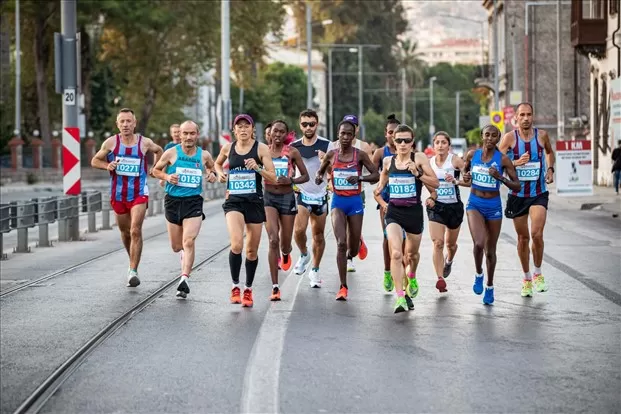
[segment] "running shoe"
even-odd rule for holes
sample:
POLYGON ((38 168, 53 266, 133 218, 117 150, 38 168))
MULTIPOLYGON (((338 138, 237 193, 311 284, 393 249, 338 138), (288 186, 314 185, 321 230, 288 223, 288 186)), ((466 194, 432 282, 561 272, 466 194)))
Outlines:
POLYGON ((484 277, 483 275, 479 276, 475 275, 475 281, 473 286, 473 290, 476 295, 480 295, 483 293, 484 287, 483 288, 484 277))
POLYGON ((533 276, 533 280, 537 292, 545 292, 549 289, 542 274, 534 274, 533 276))
POLYGON ((414 310, 414 305, 412 300, 407 294, 404 296, 408 307, 408 310, 414 310))
POLYGON ((406 291, 406 292, 411 298, 415 298, 417 296, 419 289, 418 283, 416 278, 407 278, 406 291))
POLYGON ((383 285, 384 289, 387 293, 392 291, 394 287, 394 283, 390 271, 384 271, 384 276, 383 285))
POLYGON ((445 282, 444 278, 438 278, 437 282, 436 283, 436 287, 439 291, 441 293, 447 292, 446 285, 447 287, 446 280, 445 282))
POLYGON ((450 275, 452 268, 452 262, 448 264, 445 258, 443 273, 443 277, 446 278, 450 275))
POLYGON ((238 286, 234 286, 231 291, 231 295, 230 300, 232 304, 241 304, 240 289, 238 286))
POLYGON ((300 275, 304 274, 306 272, 311 260, 310 254, 307 253, 306 255, 300 255, 300 256, 294 268, 294 270, 295 274, 300 275))
POLYGON ((136 271, 131 269, 128 273, 128 280, 127 287, 136 287, 140 285, 140 280, 136 271))
POLYGON ((394 309, 394 313, 398 313, 405 312, 408 310, 408 305, 406 301, 405 297, 398 297, 396 301, 394 309))
POLYGON ((336 300, 341 301, 346 301, 347 299, 348 292, 348 288, 341 286, 339 291, 336 297, 336 300))
POLYGON ((321 288, 321 284, 322 282, 318 274, 318 270, 312 269, 311 270, 309 274, 310 284, 311 289, 312 288, 321 288))
POLYGON ((253 299, 252 290, 249 288, 245 288, 243 294, 242 303, 242 307, 252 307, 253 305, 253 299))
POLYGON ((365 260, 368 254, 368 248, 362 236, 362 234, 360 238, 360 242, 359 251, 357 257, 361 259, 359 260, 365 260))
POLYGON ((356 269, 353 263, 353 259, 348 259, 347 262, 347 272, 356 272, 356 269))
POLYGON ((185 299, 190 292, 190 290, 188 282, 189 278, 186 276, 184 274, 181 278, 179 283, 177 287, 177 291, 176 296, 180 298, 184 298, 185 299))
POLYGON ((281 259, 279 261, 279 268, 284 271, 289 271, 289 270, 291 267, 292 263, 291 256, 289 255, 283 255, 281 259))
POLYGON ((522 297, 532 297, 533 295, 533 285, 532 280, 528 280, 524 279, 522 283, 522 287, 521 294, 522 297))
POLYGON ((489 287, 485 287, 485 293, 483 299, 483 304, 488 305, 492 305, 494 301, 494 289, 489 287))
POLYGON ((280 301, 281 299, 281 293, 279 287, 273 287, 271 297, 270 295, 270 300, 273 301, 280 301))

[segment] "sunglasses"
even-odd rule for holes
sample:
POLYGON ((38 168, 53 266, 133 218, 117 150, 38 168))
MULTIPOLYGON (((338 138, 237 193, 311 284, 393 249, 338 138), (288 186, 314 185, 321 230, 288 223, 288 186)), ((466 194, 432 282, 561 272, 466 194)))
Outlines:
POLYGON ((301 126, 304 128, 309 127, 314 127, 316 124, 316 122, 301 122, 301 126))
POLYGON ((411 138, 398 138, 394 139, 394 141, 395 143, 400 144, 404 143, 408 144, 413 142, 413 139, 411 138))

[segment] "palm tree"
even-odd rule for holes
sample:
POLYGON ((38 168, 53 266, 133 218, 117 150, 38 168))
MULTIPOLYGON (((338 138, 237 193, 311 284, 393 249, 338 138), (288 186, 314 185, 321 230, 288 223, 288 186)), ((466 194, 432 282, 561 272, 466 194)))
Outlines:
POLYGON ((398 42, 394 49, 394 54, 400 68, 406 70, 406 77, 410 82, 410 86, 414 88, 421 85, 424 81, 424 69, 426 65, 425 61, 422 58, 423 54, 418 51, 418 42, 408 39, 403 39, 398 42))

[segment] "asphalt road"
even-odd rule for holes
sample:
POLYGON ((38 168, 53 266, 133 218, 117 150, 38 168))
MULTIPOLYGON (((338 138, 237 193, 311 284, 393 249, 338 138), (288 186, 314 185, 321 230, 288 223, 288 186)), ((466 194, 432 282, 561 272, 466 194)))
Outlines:
MULTIPOLYGON (((324 288, 310 289, 307 277, 282 275, 283 302, 269 303, 270 283, 266 263, 267 237, 263 235, 252 310, 228 304, 230 284, 226 251, 192 277, 190 297, 184 301, 174 299, 174 291, 168 291, 100 346, 48 402, 43 411, 68 413, 131 412, 570 412, 621 412, 621 290, 619 286, 621 222, 600 212, 567 210, 563 205, 552 205, 546 230, 546 258, 543 269, 551 290, 528 299, 520 296, 521 272, 515 251, 512 223, 505 219, 499 246, 495 306, 487 307, 472 292, 473 262, 471 255, 472 244, 467 225, 463 225, 457 258, 444 295, 435 291, 429 239, 426 228, 418 273, 421 287, 414 312, 392 314, 393 297, 382 290, 381 232, 376 210, 368 208, 363 231, 371 253, 365 261, 356 260, 357 272, 349 275, 350 301, 335 302, 338 280, 335 269, 335 242, 330 234, 321 270, 324 288)), ((178 273, 178 259, 170 250, 165 234, 146 242, 140 271, 143 284, 133 292, 123 286, 127 260, 123 252, 0 300, 1 413, 12 412, 27 395, 68 356, 106 324, 178 273)), ((222 212, 214 207, 199 237, 198 260, 228 244, 222 212)), ((2 279, 15 281, 28 278, 31 269, 39 275, 46 259, 38 253, 12 258, 10 270, 2 269, 2 279)), ((119 244, 117 230, 92 235, 102 250, 119 244)), ((75 262, 82 255, 60 245, 56 261, 75 262)), ((146 231, 157 232, 164 222, 162 216, 149 219, 146 231)))

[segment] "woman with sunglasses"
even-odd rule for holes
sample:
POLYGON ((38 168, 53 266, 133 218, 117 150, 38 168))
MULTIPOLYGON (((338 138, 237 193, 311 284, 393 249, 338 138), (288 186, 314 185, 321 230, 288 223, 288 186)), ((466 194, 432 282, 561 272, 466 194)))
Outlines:
POLYGON ((223 147, 215 163, 215 169, 221 183, 228 183, 223 208, 225 214, 231 245, 229 256, 229 265, 233 284, 230 300, 233 304, 241 303, 243 307, 253 307, 252 286, 258 264, 258 249, 261 237, 263 223, 266 221, 262 180, 276 181, 276 176, 270 150, 266 144, 260 143, 255 139, 253 119, 249 115, 239 114, 233 122, 233 130, 236 140, 223 147), (244 238, 244 229, 246 233, 246 258, 245 263, 246 281, 242 299, 240 293, 239 278, 242 261, 242 253, 244 238), (228 174, 223 171, 223 164, 229 160, 229 170, 228 174))
POLYGON ((360 247, 360 242, 364 211, 361 193, 361 182, 377 183, 379 177, 379 173, 367 153, 356 148, 352 145, 355 134, 356 125, 351 121, 345 120, 338 125, 339 148, 328 152, 324 158, 315 179, 317 185, 321 184, 328 169, 332 170, 332 186, 334 194, 332 198, 331 211, 333 230, 337 244, 337 264, 340 280, 340 288, 335 300, 346 301, 348 296, 347 275, 347 254, 356 256, 360 247), (371 173, 363 177, 362 171, 364 165, 371 173))
POLYGON ((505 184, 510 190, 520 191, 520 185, 512 161, 498 150, 497 146, 501 134, 498 128, 493 125, 487 125, 481 130, 482 148, 469 151, 465 160, 465 172, 463 178, 464 183, 471 184, 471 190, 466 210, 470 231, 474 245, 473 250, 476 274, 473 288, 474 294, 481 295, 484 290, 484 277, 482 265, 484 253, 486 258, 487 276, 487 283, 483 300, 483 304, 490 305, 494 302, 493 280, 497 260, 496 249, 502 223, 502 205, 500 195, 500 183, 505 184), (509 178, 502 176, 505 171, 509 178))
POLYGON ((268 259, 272 283, 272 290, 271 301, 278 301, 282 298, 279 287, 278 270, 289 271, 292 261, 290 255, 292 248, 292 240, 294 223, 297 213, 296 197, 291 185, 304 183, 310 180, 305 165, 298 150, 288 145, 291 141, 287 124, 281 120, 274 120, 272 124, 270 136, 271 140, 270 148, 272 161, 275 167, 276 181, 265 180, 264 202, 266 218, 266 227, 269 239, 269 248, 268 259), (292 178, 295 167, 300 171, 299 177, 292 178), (279 256, 282 251, 282 258, 279 256))
POLYGON ((459 185, 464 183, 459 181, 459 173, 463 170, 465 165, 463 160, 451 152, 451 138, 447 132, 439 131, 433 137, 432 141, 435 154, 430 160, 430 164, 439 181, 439 188, 431 193, 425 204, 426 204, 429 221, 430 236, 434 244, 433 257, 433 262, 437 277, 436 288, 441 292, 446 292, 446 283, 444 279, 450 275, 453 261, 457 248, 457 241, 464 214, 464 207, 460 197, 459 185), (447 257, 444 256, 444 247, 446 243, 447 257))
POLYGON ((399 125, 394 132, 394 140, 396 148, 396 154, 385 158, 379 184, 375 190, 375 195, 380 195, 384 188, 388 186, 389 196, 388 207, 385 217, 387 237, 391 256, 391 273, 397 296, 394 313, 398 313, 413 309, 413 304, 408 303, 405 297, 405 292, 411 298, 417 297, 418 285, 415 274, 419 259, 419 249, 422 237, 424 221, 421 194, 423 183, 428 189, 438 189, 439 182, 429 163, 428 158, 422 153, 416 153, 414 149, 414 132, 408 125, 399 125), (406 241, 405 254, 411 266, 405 290, 403 285, 405 270, 402 250, 403 230, 406 234, 406 241))

